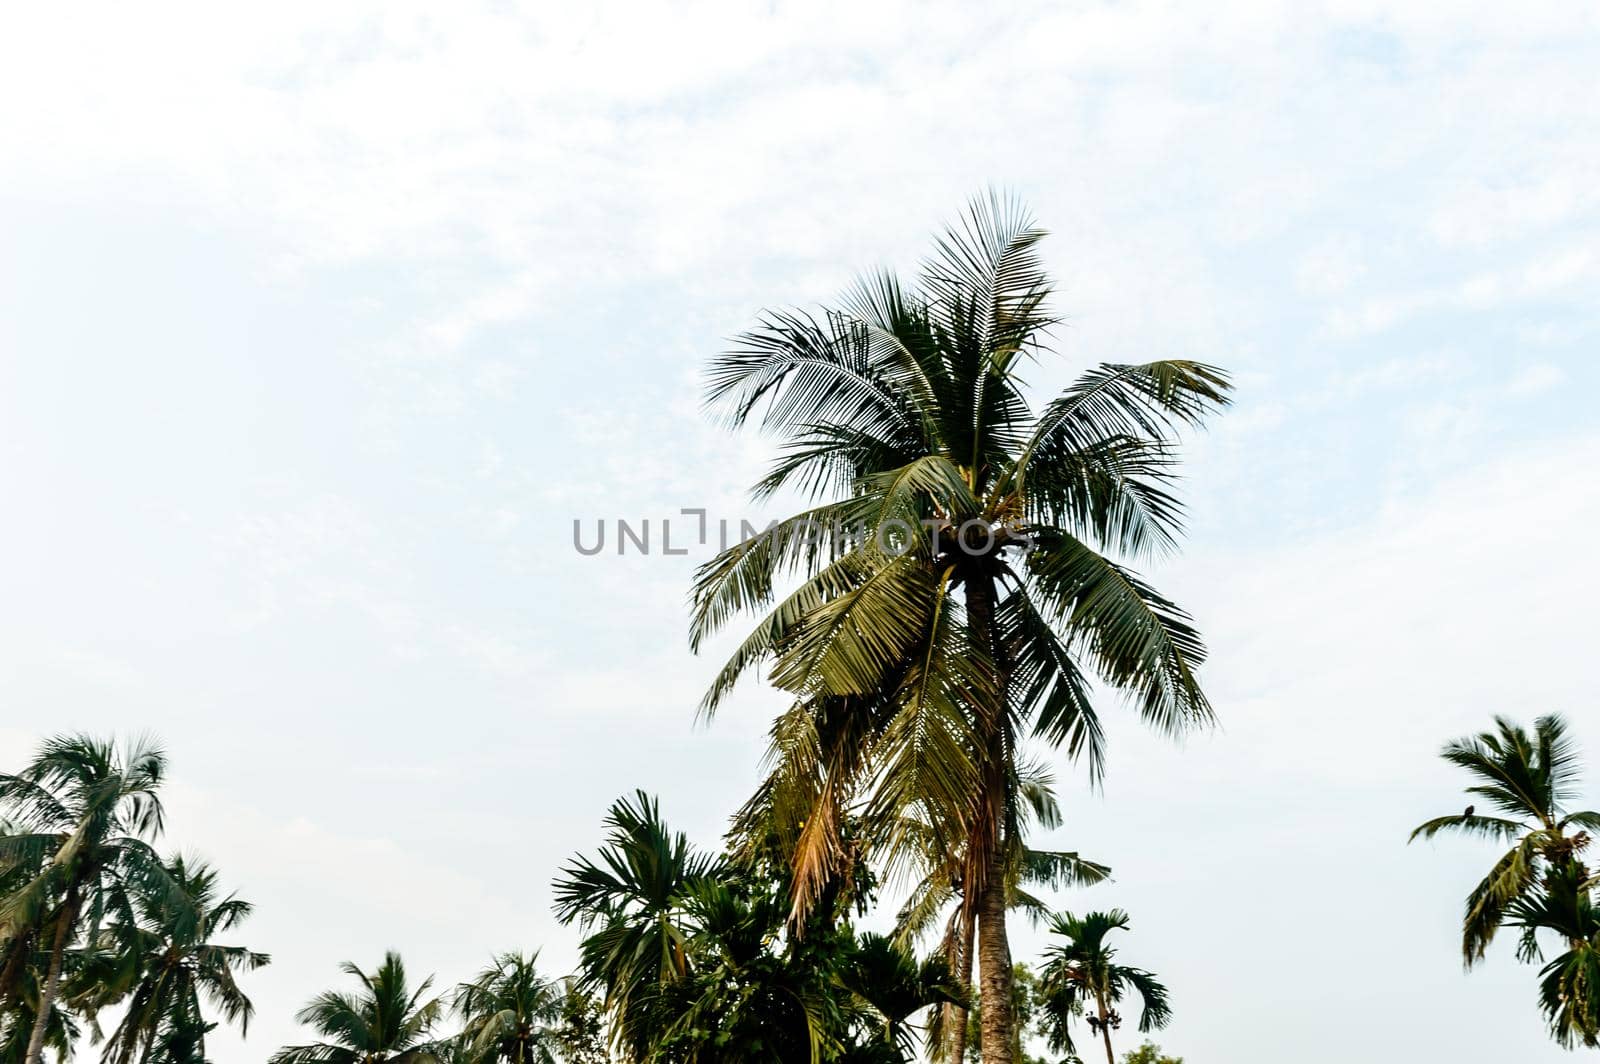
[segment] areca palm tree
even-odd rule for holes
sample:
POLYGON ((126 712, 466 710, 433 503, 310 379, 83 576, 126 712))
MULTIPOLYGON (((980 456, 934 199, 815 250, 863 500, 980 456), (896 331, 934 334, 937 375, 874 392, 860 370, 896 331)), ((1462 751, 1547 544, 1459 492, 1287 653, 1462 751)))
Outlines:
MULTIPOLYGON (((0 953, 39 951, 45 963, 25 1058, 28 1064, 39 1064, 59 991, 67 952, 81 932, 92 938, 111 916, 133 922, 133 894, 160 899, 177 913, 186 900, 148 840, 161 832, 163 815, 158 792, 165 773, 165 756, 155 744, 139 740, 121 751, 111 743, 79 735, 48 738, 30 763, 17 775, 0 775, 0 801, 15 829, 0 838, 0 868, 21 870, 19 881, 0 901, 0 953)), ((0 986, 0 999, 14 993, 26 970, 12 955, 2 968, 10 985, 0 986)))
POLYGON ((900 1064, 915 1059, 913 1017, 928 1007, 963 1001, 965 991, 953 977, 944 957, 934 956, 919 964, 913 955, 886 935, 861 934, 840 970, 839 983, 868 1006, 880 1026, 880 1037, 867 1043, 855 1058, 863 1063, 872 1058, 900 1064))
POLYGON ((596 860, 580 856, 568 864, 555 882, 556 913, 563 923, 577 922, 587 933, 580 950, 579 989, 602 992, 605 1011, 611 1019, 613 1041, 643 1060, 660 1028, 658 989, 688 977, 690 957, 686 903, 696 888, 718 871, 719 861, 692 848, 683 834, 670 831, 661 819, 658 802, 640 790, 633 800, 620 799, 610 807, 606 818, 607 836, 596 860))
POLYGON ((559 1024, 563 1017, 563 991, 559 983, 541 975, 536 968, 537 954, 506 953, 500 955, 472 981, 458 987, 452 1004, 464 1023, 460 1037, 470 1064, 554 1064, 553 1051, 560 1040, 559 1024))
MULTIPOLYGON (((1432 818, 1412 831, 1411 840, 1432 838, 1442 832, 1456 832, 1510 845, 1467 898, 1463 920, 1462 949, 1464 964, 1469 968, 1482 957, 1513 909, 1521 905, 1523 927, 1540 891, 1566 892, 1560 884, 1570 865, 1576 864, 1578 882, 1588 879, 1580 858, 1591 840, 1590 832, 1600 828, 1600 813, 1568 808, 1577 795, 1581 764, 1564 720, 1556 714, 1537 718, 1531 733, 1507 718, 1495 717, 1495 730, 1449 742, 1440 756, 1466 771, 1475 782, 1465 790, 1474 802, 1462 813, 1432 818), (1484 802, 1492 812, 1478 813, 1477 802, 1484 802)), ((1574 947, 1586 937, 1578 927, 1570 927, 1565 936, 1574 947)))
POLYGON ((1116 1007, 1131 990, 1142 999, 1138 1030, 1144 1033, 1167 1026, 1172 1014, 1167 990, 1152 973, 1116 963, 1116 950, 1106 941, 1111 931, 1128 929, 1130 922, 1128 914, 1116 908, 1108 912, 1090 912, 1081 917, 1062 912, 1051 920, 1050 931, 1066 940, 1047 949, 1043 971, 1046 1024, 1052 1049, 1075 1053, 1070 1028, 1072 1021, 1086 1013, 1091 1032, 1100 1034, 1109 1064, 1116 1064, 1109 1032, 1122 1024, 1116 1007))
POLYGON ((941 240, 914 290, 887 272, 863 281, 836 307, 819 315, 772 311, 709 369, 707 400, 736 426, 754 421, 780 438, 783 451, 756 496, 797 489, 816 505, 722 552, 697 573, 690 643, 696 647, 741 611, 765 614, 714 681, 701 709, 712 714, 745 673, 760 666, 795 702, 773 727, 772 776, 762 796, 794 848, 796 914, 803 914, 844 860, 838 830, 854 806, 881 829, 877 844, 891 864, 914 844, 893 826, 919 820, 965 854, 961 896, 978 927, 985 1061, 1011 1064, 1010 972, 1004 867, 1016 832, 1014 786, 1019 749, 1030 735, 1088 760, 1097 775, 1102 736, 1090 699, 1090 675, 1130 695, 1147 722, 1171 733, 1211 718, 1194 672, 1205 652, 1188 616, 1123 564, 1174 548, 1182 511, 1171 491, 1176 429, 1197 424, 1226 401, 1227 378, 1212 366, 1178 360, 1092 368, 1040 411, 1029 406, 1021 373, 1048 348, 1050 283, 1034 250, 1044 234, 1018 205, 993 196, 979 200, 941 240), (800 585, 780 599, 779 583, 797 574, 800 585))
POLYGON ((444 1008, 441 999, 426 997, 432 983, 431 977, 412 990, 400 955, 390 950, 378 968, 368 974, 351 962, 342 963, 341 970, 361 983, 358 993, 331 991, 318 995, 297 1014, 298 1021, 315 1029, 325 1040, 319 1043, 282 1048, 270 1058, 269 1064, 432 1064, 434 1057, 431 1033, 444 1008))
POLYGON ((161 1039, 184 1043, 190 1056, 204 1058, 204 1035, 210 1027, 203 1018, 203 1000, 218 1010, 223 1021, 237 1024, 245 1034, 254 1008, 235 980, 236 972, 255 970, 269 963, 269 956, 238 946, 218 943, 214 937, 234 931, 252 912, 253 906, 234 895, 221 896, 214 869, 178 856, 168 864, 168 873, 182 893, 182 905, 175 908, 167 898, 137 896, 134 907, 139 921, 132 925, 117 923, 104 932, 103 954, 110 959, 83 996, 92 1010, 120 1003, 125 1011, 109 1039, 102 1059, 108 1064, 130 1064, 150 1058, 161 1039))

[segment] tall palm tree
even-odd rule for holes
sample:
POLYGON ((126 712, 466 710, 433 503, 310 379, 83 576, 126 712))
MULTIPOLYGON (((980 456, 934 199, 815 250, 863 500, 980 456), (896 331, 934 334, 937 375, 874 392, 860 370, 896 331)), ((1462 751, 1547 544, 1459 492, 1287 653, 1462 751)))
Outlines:
POLYGON ((452 1002, 464 1025, 460 1036, 471 1064, 554 1064, 553 1051, 559 1043, 564 995, 560 983, 540 975, 536 966, 537 956, 511 952, 500 955, 472 981, 458 986, 452 1002))
POLYGON ((110 962, 83 996, 91 1010, 122 1004, 123 1016, 109 1038, 103 1057, 106 1064, 130 1064, 150 1058, 161 1039, 193 1043, 190 1054, 204 1058, 204 1033, 211 1027, 203 1019, 202 999, 217 1009, 225 1022, 236 1023, 245 1034, 254 1008, 235 980, 235 973, 263 968, 271 959, 265 954, 216 942, 214 937, 234 931, 252 912, 253 906, 234 895, 220 896, 216 872, 203 863, 177 857, 168 864, 168 873, 183 894, 182 906, 175 908, 166 898, 138 895, 135 899, 136 924, 116 923, 103 932, 102 953, 110 962))
POLYGON ((1110 932, 1129 928, 1129 915, 1118 908, 1107 912, 1090 912, 1080 918, 1070 913, 1061 913, 1051 920, 1050 931, 1066 940, 1047 949, 1043 971, 1045 1016, 1052 1049, 1074 1053, 1070 1029, 1071 1020, 1087 1012, 1090 1029, 1102 1037, 1108 1064, 1115 1064, 1110 1031, 1121 1026, 1121 1018, 1116 1007, 1130 990, 1140 996, 1142 1008, 1137 1027, 1142 1033, 1165 1027, 1172 1016, 1167 990, 1152 973, 1115 963, 1116 950, 1106 941, 1110 932))
MULTIPOLYGON (((796 914, 814 902, 843 859, 837 831, 856 802, 881 826, 919 817, 966 854, 961 897, 978 924, 985 1061, 1011 1064, 1010 959, 1005 923, 1004 865, 1015 826, 1015 760, 1029 734, 1098 763, 1101 733, 1089 699, 1089 674, 1131 695, 1146 720, 1170 733, 1212 717, 1194 672, 1205 652, 1187 616, 1117 559, 1159 555, 1177 544, 1182 508, 1171 493, 1177 428, 1197 424, 1227 400, 1223 373, 1190 360, 1099 366, 1036 413, 1024 396, 1024 367, 1048 348, 1050 283, 1034 251, 1044 234, 1015 202, 981 198, 940 241, 915 290, 886 273, 861 281, 838 308, 823 313, 771 312, 710 368, 707 400, 736 426, 755 421, 784 441, 780 459, 754 492, 759 499, 793 488, 818 504, 722 552, 697 573, 690 643, 697 648, 738 612, 767 611, 708 690, 702 711, 713 713, 743 674, 758 666, 796 702, 774 727, 771 805, 794 846, 796 914), (777 584, 797 572, 800 586, 779 601, 777 584)), ((910 843, 886 828, 887 861, 910 843)))
POLYGON ((670 831, 661 819, 658 802, 641 790, 633 800, 620 799, 611 806, 605 820, 607 835, 597 860, 581 856, 566 865, 554 885, 556 914, 563 923, 576 922, 587 934, 580 949, 579 990, 602 992, 605 1011, 611 1020, 613 1041, 643 1060, 660 1029, 658 989, 689 976, 691 927, 685 905, 695 889, 718 871, 719 861, 692 848, 683 834, 670 831))
POLYGON ((341 970, 361 983, 357 993, 330 991, 318 995, 297 1014, 297 1021, 315 1029, 325 1040, 319 1043, 282 1048, 269 1059, 269 1064, 432 1064, 434 1058, 431 1032, 444 1010, 440 998, 426 998, 433 979, 425 979, 414 991, 410 986, 404 965, 398 953, 389 951, 376 971, 367 974, 352 962, 343 962, 341 970))
MULTIPOLYGON (((0 868, 25 868, 27 876, 0 900, 0 952, 9 952, 15 945, 42 950, 46 966, 25 1059, 30 1064, 40 1064, 68 950, 81 931, 96 932, 110 915, 131 916, 132 894, 137 891, 180 910, 186 900, 148 841, 162 830, 162 809, 158 794, 166 766, 164 753, 152 743, 140 740, 120 751, 114 744, 84 736, 60 736, 46 740, 31 762, 17 775, 0 774, 0 803, 16 830, 0 838, 0 868)), ((0 999, 14 991, 14 981, 23 978, 23 967, 5 964, 10 986, 0 986, 0 999)))
MULTIPOLYGON (((1474 800, 1462 813, 1433 818, 1413 830, 1411 840, 1432 838, 1442 832, 1457 832, 1510 845, 1468 897, 1463 918, 1462 953, 1467 968, 1480 959, 1517 904, 1533 905, 1542 887, 1562 892, 1561 882, 1569 865, 1577 864, 1579 883, 1589 878, 1582 868, 1581 855, 1591 840, 1590 832, 1600 828, 1600 813, 1568 809, 1577 796, 1581 764, 1564 719, 1556 715, 1538 717, 1531 732, 1504 717, 1495 717, 1495 730, 1449 742, 1440 756, 1466 771, 1475 782, 1465 790, 1474 800), (1496 815, 1477 812, 1477 802, 1485 802, 1496 815)), ((1585 935, 1574 927, 1565 937, 1575 947, 1585 935)))

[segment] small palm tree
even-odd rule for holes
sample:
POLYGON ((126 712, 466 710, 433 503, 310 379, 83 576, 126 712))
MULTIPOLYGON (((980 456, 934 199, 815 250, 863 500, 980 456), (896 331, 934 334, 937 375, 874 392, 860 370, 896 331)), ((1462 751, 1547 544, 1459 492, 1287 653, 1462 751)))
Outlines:
POLYGON ((586 932, 579 963, 579 988, 601 992, 616 1041, 642 1059, 659 1032, 659 1018, 654 1013, 660 987, 685 979, 689 975, 691 934, 686 905, 694 890, 718 870, 718 861, 693 849, 683 834, 670 831, 661 818, 658 803, 641 790, 632 801, 622 798, 612 805, 606 817, 607 836, 596 860, 580 856, 566 866, 554 884, 557 917, 564 923, 577 922, 586 932))
POLYGON ((272 1056, 268 1064, 432 1064, 435 1046, 429 1036, 444 1007, 439 998, 427 999, 431 976, 412 991, 401 956, 390 950, 376 970, 369 974, 350 962, 342 963, 341 970, 361 983, 359 993, 329 991, 317 996, 296 1015, 299 1022, 315 1029, 326 1041, 308 1045, 285 1047, 272 1056))
MULTIPOLYGON (((1600 813, 1567 809, 1576 796, 1581 765, 1564 720, 1554 715, 1537 718, 1532 733, 1502 716, 1495 719, 1496 730, 1449 742, 1440 756, 1466 771, 1475 782, 1465 790, 1473 799, 1463 813, 1433 818, 1413 830, 1411 841, 1449 831, 1485 838, 1510 846, 1468 896, 1463 920, 1462 953, 1467 968, 1483 958, 1490 943, 1519 902, 1526 908, 1517 922, 1526 928, 1527 906, 1537 907, 1536 895, 1547 887, 1555 887, 1569 864, 1577 863, 1580 882, 1586 879, 1579 857, 1592 839, 1589 832, 1600 828, 1600 813), (1477 812, 1477 802, 1485 802, 1498 816, 1477 812)), ((1567 940, 1575 947, 1586 937, 1574 927, 1567 940)))
POLYGON ((1046 950, 1044 970, 1046 1025, 1052 1049, 1075 1054, 1070 1031, 1070 1021, 1086 1013, 1091 1033, 1101 1036, 1109 1064, 1115 1064, 1110 1032, 1120 1027, 1122 1019, 1116 1007, 1131 990, 1141 998, 1141 1012, 1137 1026, 1142 1033, 1165 1027, 1172 1016, 1166 987, 1150 972, 1115 963, 1116 950, 1106 941, 1111 931, 1128 929, 1131 920, 1126 912, 1115 908, 1108 912, 1089 912, 1081 918, 1064 912, 1051 919, 1050 931, 1066 940, 1046 950))
POLYGON ((177 857, 168 866, 168 872, 183 894, 182 906, 174 908, 164 897, 136 897, 137 923, 120 922, 106 929, 101 945, 110 965, 82 995, 91 1012, 115 1003, 125 1006, 122 1018, 110 1037, 103 1058, 106 1064, 128 1064, 151 1059, 158 1042, 165 1037, 172 1045, 194 1043, 190 1054, 204 1058, 204 1034, 211 1026, 203 1021, 202 998, 218 1010, 223 1020, 246 1032, 254 1008, 235 980, 235 972, 255 970, 269 963, 268 955, 214 941, 214 937, 234 930, 250 915, 253 906, 234 895, 219 896, 216 873, 207 865, 177 857))
POLYGON ((471 982, 459 985, 455 993, 453 1006, 465 1024, 460 1036, 467 1060, 473 1064, 554 1064, 553 1049, 559 1045, 564 995, 560 984, 539 974, 536 967, 537 954, 506 953, 500 955, 471 982))
POLYGON ((867 1005, 881 1027, 876 1045, 881 1048, 880 1058, 902 1061, 915 1060, 913 1016, 930 1006, 964 1002, 966 992, 954 979, 944 957, 933 957, 919 964, 914 956, 886 936, 868 933, 861 935, 846 958, 839 975, 840 984, 867 1005))
POLYGON ((130 910, 132 893, 140 893, 180 911, 187 900, 148 841, 161 831, 163 814, 158 793, 167 765, 161 749, 142 740, 120 751, 114 744, 84 736, 61 736, 46 740, 31 762, 17 775, 0 774, 0 806, 15 829, 0 839, 0 869, 23 869, 21 879, 0 901, 0 954, 13 954, 2 968, 10 985, 0 986, 0 1000, 12 996, 26 969, 15 954, 41 951, 46 961, 25 1058, 27 1064, 40 1064, 69 949, 83 928, 100 928, 109 915, 130 910))

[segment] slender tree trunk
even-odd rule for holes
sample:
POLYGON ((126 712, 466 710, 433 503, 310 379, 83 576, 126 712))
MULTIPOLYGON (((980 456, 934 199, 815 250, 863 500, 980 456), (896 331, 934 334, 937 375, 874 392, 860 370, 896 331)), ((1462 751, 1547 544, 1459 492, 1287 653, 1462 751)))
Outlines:
POLYGON ((1003 877, 995 868, 981 897, 979 909, 979 953, 981 996, 981 1054, 984 1064, 1013 1064, 1012 967, 1006 925, 1006 903, 1003 877))
MULTIPOLYGON (((955 916, 959 924, 956 934, 952 935, 950 965, 952 974, 961 988, 970 996, 972 988, 972 972, 976 925, 974 918, 965 912, 964 909, 955 916)), ((963 1064, 968 1036, 968 1010, 964 1007, 952 1005, 947 1007, 949 1030, 950 1061, 954 1064, 963 1064)))
POLYGON ((1007 905, 1004 870, 1008 842, 1006 816, 1010 750, 1006 716, 1010 670, 1001 636, 995 624, 996 590, 993 574, 985 571, 972 573, 965 582, 968 626, 983 643, 993 665, 996 702, 976 721, 985 761, 981 768, 983 793, 978 797, 975 812, 987 822, 968 844, 969 861, 981 842, 989 847, 988 867, 982 880, 977 909, 979 940, 978 952, 981 1013, 981 1053, 984 1064, 1013 1064, 1015 1037, 1013 1011, 1012 967, 1006 923, 1007 905))
POLYGON ((1108 1064, 1116 1064, 1109 1033, 1108 1012, 1105 1000, 1097 997, 1097 1011, 1100 1022, 1100 1029, 1107 1057, 1108 1064))
POLYGON ((50 1013, 58 991, 66 946, 76 917, 77 901, 76 896, 69 892, 57 920, 45 982, 41 992, 38 1009, 24 1059, 27 1064, 42 1064, 43 1049, 50 1013))

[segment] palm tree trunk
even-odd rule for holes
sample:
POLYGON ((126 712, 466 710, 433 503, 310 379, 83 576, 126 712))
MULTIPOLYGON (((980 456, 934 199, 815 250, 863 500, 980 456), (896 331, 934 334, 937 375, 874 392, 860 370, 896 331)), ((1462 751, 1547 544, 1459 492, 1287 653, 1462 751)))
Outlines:
POLYGON ((1108 1064, 1116 1064, 1109 1034, 1110 1027, 1107 1021, 1108 1011, 1104 999, 1100 997, 1097 1001, 1097 1010, 1100 1023, 1100 1029, 1107 1057, 1108 1064))
MULTIPOLYGON (((972 914, 965 913, 965 906, 956 916, 959 926, 956 933, 951 936, 949 961, 952 974, 963 991, 970 995, 972 983, 973 951, 976 929, 976 924, 972 914)), ((950 1064, 963 1064, 968 1036, 968 1009, 951 1004, 947 1008, 950 1054, 950 1064)))
POLYGON ((36 1015, 24 1059, 27 1064, 42 1064, 44 1038, 47 1032, 49 1018, 59 987, 65 951, 76 918, 77 900, 75 894, 69 892, 58 917, 51 947, 50 960, 36 1015))
POLYGON ((966 603, 969 627, 982 642, 994 667, 995 703, 977 722, 985 762, 982 767, 983 794, 977 796, 975 815, 982 819, 968 845, 969 861, 987 845, 989 859, 977 905, 981 1018, 981 1053, 984 1064, 1013 1064, 1012 971, 1006 924, 1006 896, 1004 874, 1007 841, 1005 833, 1006 787, 1010 778, 1006 711, 1010 671, 1002 640, 995 623, 996 589, 992 572, 974 572, 966 580, 966 603))
POLYGON ((984 1064, 1013 1064, 1012 970, 1006 925, 1006 903, 1003 877, 996 868, 991 874, 981 897, 978 914, 980 939, 979 950, 981 1009, 981 1056, 984 1064))

